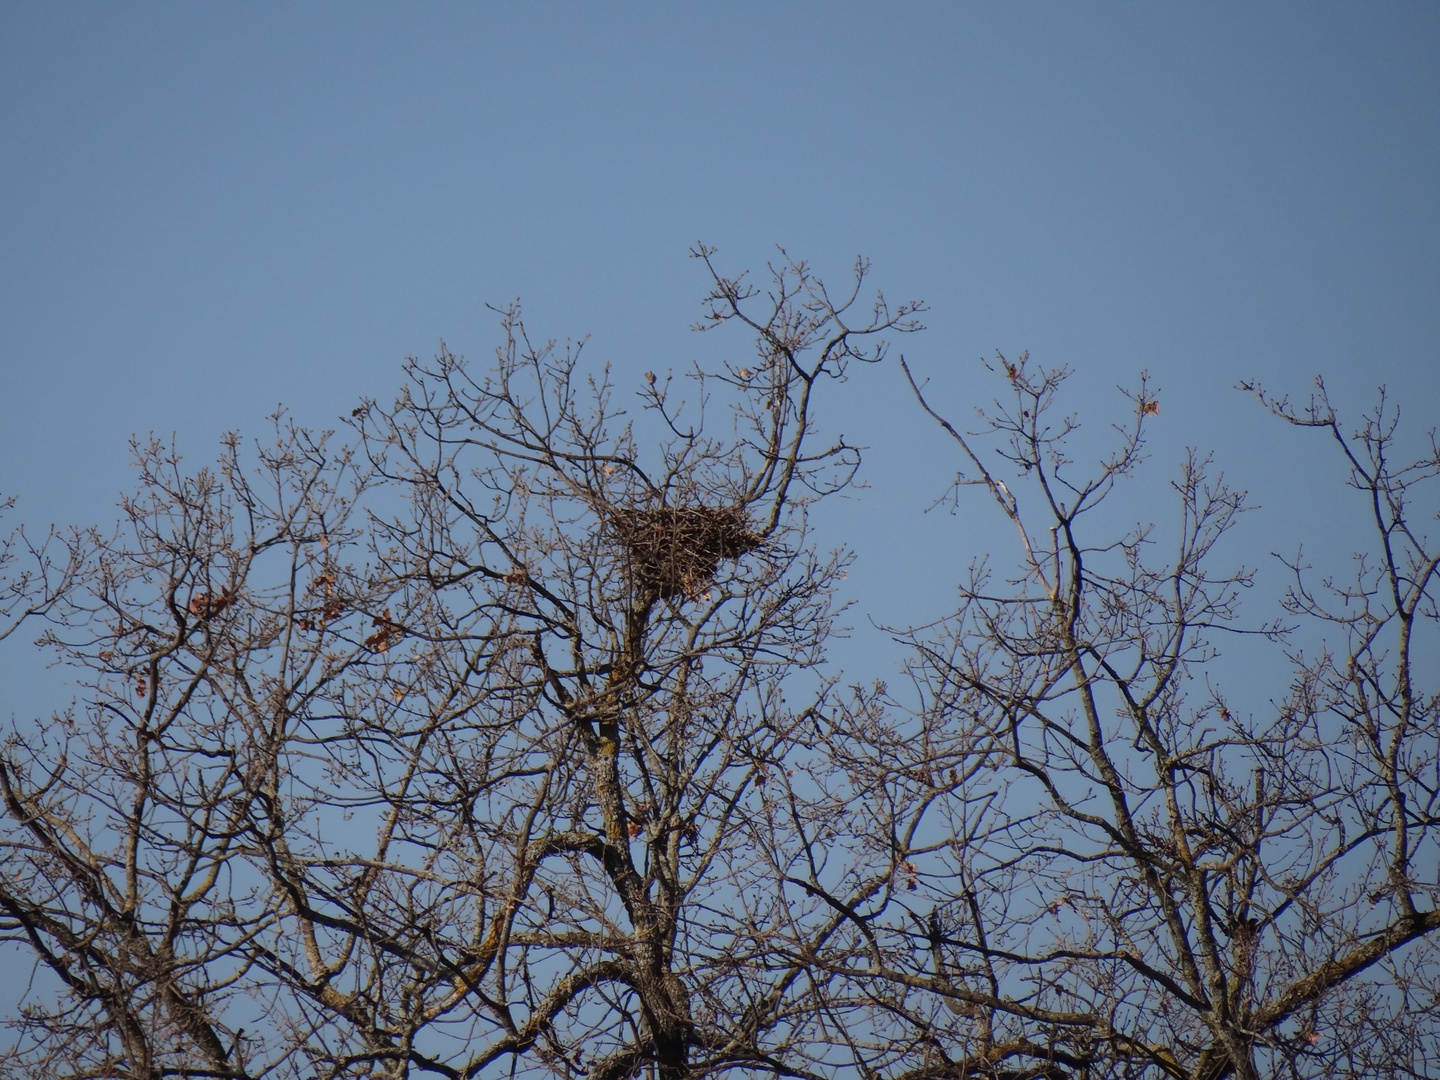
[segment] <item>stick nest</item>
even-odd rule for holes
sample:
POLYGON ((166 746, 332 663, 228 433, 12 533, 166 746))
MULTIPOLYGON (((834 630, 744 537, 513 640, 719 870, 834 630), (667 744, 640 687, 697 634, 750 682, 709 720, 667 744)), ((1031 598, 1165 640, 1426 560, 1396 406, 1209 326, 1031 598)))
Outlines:
POLYGON ((665 507, 613 509, 608 521, 618 541, 628 551, 630 573, 634 584, 653 589, 662 598, 699 595, 713 579, 722 560, 734 560, 761 546, 764 538, 751 530, 743 509, 736 507, 665 507))

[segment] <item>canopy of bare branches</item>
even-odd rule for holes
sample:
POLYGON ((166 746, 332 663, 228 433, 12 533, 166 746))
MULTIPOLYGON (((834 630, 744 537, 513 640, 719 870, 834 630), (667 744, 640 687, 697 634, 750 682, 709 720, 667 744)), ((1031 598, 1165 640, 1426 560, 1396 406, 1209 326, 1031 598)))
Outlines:
POLYGON ((743 360, 645 379, 635 399, 572 348, 530 339, 517 306, 504 309, 494 363, 410 360, 394 403, 361 402, 342 436, 276 424, 261 444, 229 438, 215 466, 190 471, 170 445, 138 444, 139 483, 116 527, 36 539, 17 531, 0 551, 0 639, 73 673, 76 693, 47 716, 14 716, 0 758, 0 931, 11 976, 0 1076, 68 1079, 585 1077, 1011 1078, 1412 1077, 1440 1072, 1440 731, 1434 526, 1440 448, 1398 459, 1394 408, 1343 418, 1322 387, 1301 407, 1250 387, 1279 422, 1327 439, 1375 538, 1350 579, 1294 561, 1280 611, 1241 607, 1255 570, 1225 565, 1216 544, 1243 523, 1247 500, 1194 453, 1174 481, 1175 511, 1161 526, 1114 530, 1094 508, 1123 498, 1159 405, 1142 377, 1099 464, 1072 461, 1076 421, 1061 419, 1065 371, 999 358, 990 405, 934 401, 915 376, 916 406, 954 440, 958 501, 1009 523, 1014 550, 973 555, 949 619, 894 634, 910 649, 905 671, 832 671, 824 659, 848 553, 811 529, 809 508, 853 483, 861 458, 825 421, 854 364, 912 377, 886 341, 918 329, 919 305, 865 299, 865 263, 839 295, 796 260, 777 261, 765 292, 721 273, 702 246, 710 287, 699 328, 749 337, 743 360), (1288 672, 1289 693, 1270 701, 1227 690, 1226 653, 1246 652, 1288 672))

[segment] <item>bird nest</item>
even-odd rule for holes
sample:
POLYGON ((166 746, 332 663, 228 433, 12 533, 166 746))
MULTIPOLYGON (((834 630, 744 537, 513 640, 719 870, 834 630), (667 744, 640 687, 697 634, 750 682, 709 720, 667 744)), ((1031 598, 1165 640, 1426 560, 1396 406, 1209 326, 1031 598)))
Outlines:
POLYGON ((721 561, 736 559, 761 546, 764 538, 750 529, 743 510, 737 507, 663 507, 614 509, 609 512, 609 524, 617 540, 628 551, 631 579, 635 584, 654 590, 660 598, 698 595, 712 581, 721 561))

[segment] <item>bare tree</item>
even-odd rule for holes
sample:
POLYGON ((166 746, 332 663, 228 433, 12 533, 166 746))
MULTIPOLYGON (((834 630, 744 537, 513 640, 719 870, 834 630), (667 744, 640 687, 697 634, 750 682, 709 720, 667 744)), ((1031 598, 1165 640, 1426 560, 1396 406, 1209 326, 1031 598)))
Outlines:
POLYGON ((964 466, 955 497, 978 488, 1014 527, 1019 556, 1011 570, 973 563, 953 618, 906 634, 916 649, 909 673, 922 706, 907 715, 884 691, 862 695, 836 720, 835 761, 872 797, 871 848, 844 866, 805 879, 851 922, 818 960, 837 1008, 882 999, 895 1017, 892 1041, 869 1052, 904 1077, 1367 1077, 1435 1076, 1440 994, 1437 821, 1440 703, 1436 695, 1436 550, 1423 527, 1436 516, 1440 454, 1433 440, 1417 461, 1396 461, 1395 411, 1384 401, 1349 435, 1321 385, 1305 409, 1254 391, 1281 420, 1328 434, 1377 540, 1349 583, 1314 575, 1297 558, 1278 622, 1242 623, 1239 602, 1253 571, 1218 568, 1217 545, 1246 510, 1245 498, 1192 454, 1176 482, 1177 528, 1117 527, 1112 500, 1141 459, 1145 423, 1160 407, 1143 379, 1115 449, 1088 475, 1069 458, 1077 424, 1055 408, 1066 373, 1000 357, 993 367, 1008 391, 967 435, 934 410, 912 378, 917 398, 953 438, 964 466), (1222 643, 1289 667, 1289 692, 1269 701, 1228 695, 1222 643))
POLYGON ((45 647, 81 673, 82 700, 45 724, 17 724, 0 758, 3 929, 36 960, 5 1059, 6 1075, 67 1077, 686 1076, 734 1071, 787 1072, 826 1057, 807 963, 770 949, 790 906, 765 854, 783 846, 766 783, 814 756, 815 714, 832 691, 812 670, 831 630, 833 585, 848 556, 815 551, 806 508, 851 483, 858 453, 816 429, 816 401, 852 362, 879 360, 885 332, 913 330, 917 306, 862 302, 863 262, 845 296, 833 297, 803 263, 781 261, 765 294, 717 272, 703 246, 694 252, 713 277, 702 327, 745 326, 755 352, 715 370, 645 377, 634 419, 617 406, 607 373, 584 374, 577 348, 531 342, 516 306, 501 311, 505 341, 488 373, 447 354, 406 364, 407 385, 394 405, 356 408, 350 447, 276 422, 275 439, 251 458, 232 437, 217 468, 188 474, 170 447, 139 446, 141 482, 118 537, 89 547, 75 588, 47 605, 45 647))
POLYGON ((32 961, 0 1058, 0 1076, 115 1078, 593 1077, 1182 1078, 1435 1075, 1438 744, 1434 551, 1419 522, 1434 515, 1440 448, 1397 466, 1395 415, 1384 403, 1349 435, 1321 388, 1304 409, 1255 391, 1282 421, 1327 433, 1375 525, 1376 546, 1347 585, 1288 561, 1294 584, 1273 620, 1241 620, 1252 570, 1223 568, 1217 548, 1247 504, 1195 454, 1175 482, 1179 521, 1171 529, 1117 525, 1116 508, 1159 403, 1142 380, 1114 450, 1089 474, 1070 461, 1077 425, 1055 411, 1066 373, 998 359, 1005 395, 968 434, 919 401, 955 440, 964 469, 954 495, 986 494, 1017 536, 1014 565, 973 562, 953 617, 899 635, 915 650, 899 689, 821 667, 846 553, 818 549, 807 512, 852 482, 860 456, 816 418, 849 365, 883 358, 885 334, 915 329, 919 306, 861 302, 865 263, 836 297, 803 264, 782 259, 764 293, 719 272, 699 247, 711 284, 701 328, 746 331, 754 351, 701 371, 645 375, 628 414, 607 370, 586 371, 579 346, 530 340, 516 305, 499 311, 505 340, 482 372, 449 354, 411 362, 394 404, 361 403, 345 440, 276 422, 264 447, 228 438, 217 466, 188 473, 172 446, 137 445, 141 481, 116 534, 79 534, 1 551, 0 633, 40 624, 44 650, 78 674, 79 700, 45 722, 16 722, 0 756, 0 936, 32 961), (1246 702, 1221 647, 1269 657, 1289 691, 1246 702))

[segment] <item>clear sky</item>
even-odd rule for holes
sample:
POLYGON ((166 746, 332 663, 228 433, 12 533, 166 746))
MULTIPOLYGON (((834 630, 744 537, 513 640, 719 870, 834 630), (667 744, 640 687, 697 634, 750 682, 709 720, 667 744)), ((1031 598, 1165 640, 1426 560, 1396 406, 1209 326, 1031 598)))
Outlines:
MULTIPOLYGON (((303 422, 326 427, 363 395, 387 398, 398 386, 401 357, 433 352, 439 339, 480 362, 497 341, 488 303, 523 296, 533 330, 551 337, 590 335, 594 359, 614 362, 621 385, 689 359, 703 276, 685 253, 697 239, 718 246, 722 266, 761 268, 778 242, 837 279, 862 252, 891 298, 924 297, 930 330, 903 348, 958 417, 990 392, 975 359, 998 348, 1078 369, 1074 405, 1093 426, 1125 414, 1113 388, 1147 367, 1162 391, 1153 476, 1166 480, 1187 443, 1216 449, 1220 464, 1268 508, 1247 526, 1259 555, 1331 529, 1339 474, 1316 440, 1283 429, 1231 387, 1246 376, 1300 393, 1321 372, 1354 413, 1386 382, 1416 433, 1440 417, 1440 4, 1151 4, 768 3, 682 4, 88 4, 0 2, 0 491, 21 496, 21 520, 113 521, 116 492, 131 483, 126 445, 131 432, 173 432, 194 464, 210 458, 224 429, 258 430, 281 401, 303 422)), ((920 517, 958 464, 887 368, 864 372, 836 401, 846 435, 872 446, 868 489, 847 505, 843 535, 861 554, 853 577, 867 616, 909 622, 939 612, 960 566, 990 539, 978 524, 920 517)))

